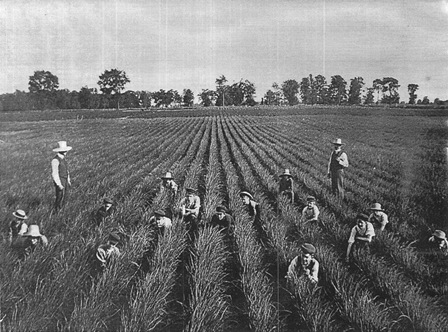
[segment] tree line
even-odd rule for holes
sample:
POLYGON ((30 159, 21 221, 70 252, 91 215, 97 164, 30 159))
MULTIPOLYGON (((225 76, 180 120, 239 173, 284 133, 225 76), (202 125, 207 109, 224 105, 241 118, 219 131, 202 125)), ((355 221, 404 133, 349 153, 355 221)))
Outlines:
MULTIPOLYGON (((193 107, 195 96, 191 89, 185 89, 180 93, 176 90, 142 91, 125 90, 125 85, 131 81, 124 70, 113 69, 103 71, 99 77, 98 88, 83 87, 78 91, 70 91, 66 89, 59 89, 59 78, 48 71, 35 71, 33 75, 29 77, 29 91, 18 91, 0 95, 0 110, 8 111, 19 110, 75 109, 138 108, 145 109, 152 106, 159 107, 193 107)), ((299 82, 294 79, 287 80, 280 84, 274 83, 261 99, 261 105, 295 105, 300 103, 311 105, 353 105, 381 103, 386 104, 396 104, 400 102, 398 79, 391 77, 386 77, 374 80, 371 87, 366 87, 363 77, 355 77, 351 79, 349 84, 339 75, 331 76, 330 83, 322 74, 314 77, 310 74, 299 82)), ((256 91, 255 83, 245 79, 229 85, 226 76, 222 75, 215 80, 216 90, 204 89, 197 95, 202 106, 253 106, 258 104, 254 98, 256 91)), ((409 104, 430 104, 427 95, 422 99, 417 99, 418 84, 408 84, 409 104)), ((444 104, 437 97, 434 104, 444 104)))

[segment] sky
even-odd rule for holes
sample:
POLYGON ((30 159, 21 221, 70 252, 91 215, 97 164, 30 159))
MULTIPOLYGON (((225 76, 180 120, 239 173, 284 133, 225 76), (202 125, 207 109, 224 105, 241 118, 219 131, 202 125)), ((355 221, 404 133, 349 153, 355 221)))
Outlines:
POLYGON ((0 94, 13 92, 17 89, 27 91, 29 78, 36 70, 46 70, 59 77, 59 89, 79 90, 82 86, 97 87, 98 75, 109 69, 116 68, 125 71, 131 82, 126 85, 126 89, 151 91, 174 89, 180 91, 189 87, 196 95, 204 89, 215 89, 215 79, 224 74, 230 84, 246 78, 256 85, 256 101, 261 99, 274 82, 281 83, 289 79, 295 79, 299 82, 308 75, 324 75, 329 83, 333 75, 340 75, 349 83, 352 78, 362 76, 368 88, 376 78, 393 77, 399 80, 401 100, 408 100, 407 84, 419 84, 418 97, 428 96, 431 102, 436 98, 448 100, 448 0, 397 0, 393 1, 373 0, 173 0, 95 0, 35 1, 1 0, 0 8, 0 94))

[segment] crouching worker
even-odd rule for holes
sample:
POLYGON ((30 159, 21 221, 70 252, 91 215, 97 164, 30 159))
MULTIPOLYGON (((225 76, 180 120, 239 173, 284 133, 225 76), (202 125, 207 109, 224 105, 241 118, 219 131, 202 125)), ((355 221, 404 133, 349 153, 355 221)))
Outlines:
POLYGON ((229 235, 233 234, 234 224, 234 223, 233 219, 231 215, 227 213, 227 209, 223 206, 219 206, 216 208, 216 212, 212 217, 210 224, 212 226, 218 227, 219 229, 224 231, 227 235, 229 235))
POLYGON ((188 232, 191 236, 197 233, 199 220, 199 213, 201 204, 199 196, 196 195, 196 190, 192 188, 186 188, 186 196, 181 200, 180 205, 180 213, 183 221, 186 225, 188 232))
POLYGON ((431 243, 435 245, 436 249, 440 251, 444 256, 448 256, 448 243, 445 232, 440 230, 436 230, 428 240, 431 243))
POLYGON ((353 248, 358 254, 362 251, 368 254, 370 253, 369 243, 370 244, 375 233, 373 226, 368 220, 368 216, 364 214, 358 214, 356 218, 358 223, 352 228, 348 242, 348 245, 346 255, 346 262, 349 262, 351 253, 353 248))
POLYGON ((112 257, 116 257, 120 255, 120 251, 118 247, 121 241, 120 236, 116 233, 111 233, 109 234, 108 239, 106 244, 104 244, 100 245, 97 249, 96 256, 96 258, 99 263, 101 268, 103 269, 105 268, 112 257))
POLYGON ((29 218, 27 217, 25 211, 19 209, 12 213, 15 218, 9 225, 8 234, 9 243, 12 244, 19 236, 23 236, 27 231, 28 230, 28 226, 25 221, 25 220, 29 218))
POLYGON ((103 204, 96 212, 94 217, 96 225, 99 226, 103 223, 104 223, 109 219, 110 219, 115 209, 114 209, 113 205, 114 203, 112 199, 108 198, 104 198, 103 203, 103 204))
POLYGON ((302 211, 302 222, 309 221, 313 222, 318 221, 319 212, 320 213, 318 208, 316 205, 316 201, 315 197, 311 196, 307 196, 307 205, 302 211))
POLYGON ((294 182, 291 174, 289 169, 285 169, 283 173, 279 175, 280 179, 279 184, 279 191, 280 195, 283 195, 288 198, 291 203, 294 203, 294 182))
POLYGON ((315 285, 318 281, 319 263, 314 257, 316 249, 312 244, 306 243, 301 246, 301 253, 292 260, 289 266, 286 278, 289 285, 295 287, 297 283, 304 279, 315 285))
POLYGON ((368 221, 372 223, 374 225, 378 226, 380 231, 383 231, 389 221, 387 215, 381 207, 381 204, 377 203, 375 203, 369 208, 372 212, 369 217, 368 221))
POLYGON ((171 228, 172 224, 172 220, 168 218, 163 210, 158 210, 156 211, 155 211, 153 216, 149 219, 149 224, 159 230, 161 234, 163 234, 165 230, 171 228))
POLYGON ((37 247, 44 246, 48 245, 48 241, 46 237, 40 233, 39 226, 34 224, 29 226, 27 232, 17 238, 15 242, 14 241, 11 247, 17 251, 19 259, 23 260, 30 256, 30 254, 34 252, 37 247))

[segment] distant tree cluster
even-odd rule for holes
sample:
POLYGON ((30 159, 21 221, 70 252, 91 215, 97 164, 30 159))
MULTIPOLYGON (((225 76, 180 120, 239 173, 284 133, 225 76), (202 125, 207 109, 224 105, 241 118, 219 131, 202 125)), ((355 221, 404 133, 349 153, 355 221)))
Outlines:
MULTIPOLYGON (((59 78, 48 71, 35 71, 33 75, 29 77, 29 92, 17 90, 13 93, 0 95, 0 110, 8 111, 14 110, 75 109, 137 108, 145 109, 152 106, 159 107, 193 107, 195 96, 191 89, 183 89, 181 95, 177 90, 141 91, 124 90, 126 85, 130 80, 125 71, 115 69, 106 70, 99 76, 98 85, 99 89, 85 86, 78 91, 70 91, 66 89, 59 89, 59 78)), ((261 100, 261 104, 268 105, 296 105, 300 103, 311 105, 326 105, 395 104, 400 102, 398 79, 391 77, 386 77, 374 80, 371 87, 366 87, 363 77, 353 77, 349 83, 339 75, 333 75, 329 81, 322 75, 314 76, 311 74, 301 79, 300 83, 294 79, 289 79, 280 84, 274 82, 271 88, 266 92, 261 100)), ((201 106, 253 106, 257 104, 254 98, 256 91, 255 84, 244 78, 229 85, 226 76, 222 75, 215 80, 216 90, 204 89, 198 95, 201 106)), ((418 84, 408 84, 409 99, 408 104, 431 104, 427 96, 422 99, 417 99, 418 84)), ((437 98, 433 101, 435 105, 447 105, 448 101, 442 101, 437 98)))

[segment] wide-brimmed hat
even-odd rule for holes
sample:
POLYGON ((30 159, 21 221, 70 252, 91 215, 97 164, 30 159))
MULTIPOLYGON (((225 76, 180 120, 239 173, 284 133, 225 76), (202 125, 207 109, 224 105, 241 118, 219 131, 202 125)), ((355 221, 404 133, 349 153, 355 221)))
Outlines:
POLYGON ((307 202, 315 202, 316 200, 316 198, 315 197, 310 195, 311 196, 307 196, 307 202))
POLYGON ((316 251, 316 249, 312 244, 306 243, 301 246, 301 248, 303 253, 308 254, 314 254, 316 251))
POLYGON ((173 179, 172 174, 171 172, 166 172, 166 175, 161 177, 161 179, 173 179))
POLYGON ((196 189, 194 188, 188 187, 190 188, 186 188, 186 192, 187 194, 192 193, 196 193, 196 189))
POLYGON ((222 206, 217 206, 216 208, 216 212, 227 213, 227 211, 226 207, 222 206))
POLYGON ((368 215, 360 213, 360 215, 359 213, 356 217, 357 222, 359 220, 365 221, 368 221, 369 217, 368 215))
POLYGON ((166 215, 164 211, 162 210, 156 210, 154 213, 154 215, 157 215, 163 217, 166 215))
POLYGON ((55 152, 61 152, 68 151, 72 149, 72 147, 68 146, 67 147, 67 142, 65 141, 59 141, 58 143, 58 147, 52 150, 55 152))
POLYGON ((26 215, 25 211, 24 211, 20 209, 19 209, 12 213, 15 217, 16 217, 20 219, 28 219, 28 217, 26 215))
POLYGON ((118 236, 120 235, 114 232, 111 232, 108 237, 109 242, 116 244, 118 244, 121 240, 120 236, 118 236))
POLYGON ((289 169, 285 169, 283 173, 279 175, 280 177, 287 176, 292 177, 292 176, 289 169))
POLYGON ((29 226, 27 232, 23 234, 23 236, 36 237, 41 237, 42 235, 39 230, 39 226, 34 224, 29 226))
POLYGON ((380 203, 374 203, 370 208, 370 210, 379 211, 385 211, 382 208, 380 203))
POLYGON ((114 204, 114 201, 111 199, 106 197, 106 198, 103 199, 103 203, 106 204, 114 204))
POLYGON ((337 145, 345 145, 341 142, 343 141, 339 138, 335 139, 333 142, 332 140, 332 144, 337 145))
POLYGON ((433 236, 443 240, 444 239, 446 239, 446 235, 444 231, 439 230, 435 230, 437 231, 434 231, 433 236))
POLYGON ((246 196, 253 200, 254 199, 252 195, 248 192, 247 191, 243 191, 239 193, 240 197, 246 196))

